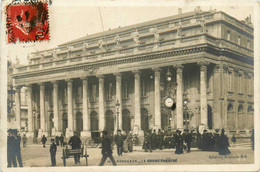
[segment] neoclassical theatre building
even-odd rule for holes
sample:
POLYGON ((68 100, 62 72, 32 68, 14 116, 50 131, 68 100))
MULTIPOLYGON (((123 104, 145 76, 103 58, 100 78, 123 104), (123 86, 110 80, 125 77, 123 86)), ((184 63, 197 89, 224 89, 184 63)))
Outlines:
MULTIPOLYGON (((194 11, 182 13, 180 8, 177 15, 162 18, 138 24, 114 29, 91 35, 62 44, 55 48, 31 53, 28 57, 29 64, 16 67, 13 76, 16 88, 16 106, 19 107, 20 101, 19 89, 27 86, 28 94, 28 135, 32 134, 35 130, 39 131, 39 137, 44 134, 50 136, 58 135, 62 133, 69 137, 74 130, 84 136, 90 136, 92 132, 101 131, 105 129, 111 132, 121 129, 126 132, 132 131, 141 135, 149 129, 173 130, 178 129, 195 129, 201 126, 208 129, 225 128, 228 133, 235 134, 248 134, 253 127, 254 116, 253 87, 253 69, 254 57, 253 33, 254 29, 249 17, 242 22, 223 12, 214 10, 202 11, 198 7, 194 11)), ((17 127, 20 128, 20 108, 16 108, 17 127)))

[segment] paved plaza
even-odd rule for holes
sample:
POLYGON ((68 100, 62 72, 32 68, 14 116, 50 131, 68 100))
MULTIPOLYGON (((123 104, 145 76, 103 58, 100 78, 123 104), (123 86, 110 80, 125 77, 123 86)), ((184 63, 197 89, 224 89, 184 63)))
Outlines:
MULTIPOLYGON (((216 152, 206 152, 198 150, 195 148, 192 149, 190 153, 183 152, 185 154, 178 155, 174 153, 175 149, 156 150, 152 152, 144 152, 141 148, 141 146, 134 146, 134 151, 131 153, 123 153, 123 156, 118 157, 116 153, 116 146, 113 151, 113 155, 116 161, 119 166, 124 165, 164 165, 187 164, 245 164, 254 162, 253 151, 248 146, 244 146, 230 147, 232 154, 225 156, 221 156, 216 152)), ((27 148, 21 148, 22 152, 22 156, 23 162, 25 167, 44 167, 51 166, 51 163, 49 151, 49 145, 44 148, 40 145, 27 145, 27 148)), ((95 166, 99 165, 101 158, 101 148, 88 148, 89 159, 88 160, 89 166, 95 166)), ((63 166, 62 155, 62 148, 58 147, 56 158, 57 166, 63 166)), ((74 164, 74 158, 70 158, 66 161, 68 166, 86 166, 85 158, 81 160, 81 164, 74 164)), ((111 166, 112 164, 108 159, 105 165, 111 166)))

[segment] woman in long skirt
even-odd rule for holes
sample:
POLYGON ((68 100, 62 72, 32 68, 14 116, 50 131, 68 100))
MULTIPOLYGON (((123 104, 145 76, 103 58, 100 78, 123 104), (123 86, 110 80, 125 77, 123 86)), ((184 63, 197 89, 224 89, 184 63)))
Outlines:
POLYGON ((231 153, 229 149, 228 148, 230 145, 229 144, 228 138, 225 134, 224 135, 225 131, 223 128, 221 131, 221 135, 219 136, 218 145, 218 149, 219 155, 226 155, 231 153))

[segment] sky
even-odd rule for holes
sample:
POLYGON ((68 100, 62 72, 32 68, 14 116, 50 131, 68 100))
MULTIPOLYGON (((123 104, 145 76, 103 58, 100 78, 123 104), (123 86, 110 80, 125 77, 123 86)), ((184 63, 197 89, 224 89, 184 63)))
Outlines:
POLYGON ((14 62, 17 56, 20 60, 20 64, 27 64, 27 56, 28 54, 37 50, 42 50, 56 47, 60 44, 98 32, 106 31, 106 30, 138 23, 169 16, 178 14, 178 8, 182 8, 182 13, 193 11, 196 6, 200 5, 200 7, 203 11, 207 11, 211 9, 215 9, 218 11, 223 11, 239 20, 244 20, 247 16, 251 15, 254 21, 254 11, 251 5, 246 4, 242 7, 241 3, 216 4, 210 3, 204 3, 200 4, 192 3, 180 3, 176 4, 172 3, 150 3, 118 3, 111 1, 113 3, 89 3, 87 4, 77 3, 81 1, 74 1, 68 0, 64 1, 58 0, 53 0, 53 4, 49 6, 50 37, 50 41, 39 42, 35 43, 27 43, 7 44, 4 40, 5 47, 1 50, 3 51, 2 55, 7 56, 14 62), (101 18, 103 22, 103 28, 102 25, 101 18))

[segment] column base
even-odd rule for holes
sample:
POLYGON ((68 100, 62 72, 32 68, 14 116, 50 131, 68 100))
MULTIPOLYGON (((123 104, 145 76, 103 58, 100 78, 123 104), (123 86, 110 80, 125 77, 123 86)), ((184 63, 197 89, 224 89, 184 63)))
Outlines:
POLYGON ((87 131, 81 131, 81 137, 91 137, 91 131, 85 130, 87 131))
MULTIPOLYGON (((29 131, 25 133, 26 137, 29 138, 33 138, 34 136, 34 132, 30 131, 29 131)), ((22 136, 21 135, 21 137, 22 137, 22 136)))
POLYGON ((66 128, 65 137, 65 138, 69 138, 73 136, 73 131, 72 131, 68 128, 66 128))
POLYGON ((240 130, 238 129, 236 129, 236 133, 237 135, 240 134, 240 130))
POLYGON ((48 132, 44 131, 42 130, 44 129, 39 129, 38 132, 38 138, 41 138, 44 134, 46 138, 47 136, 48 138, 48 132))

